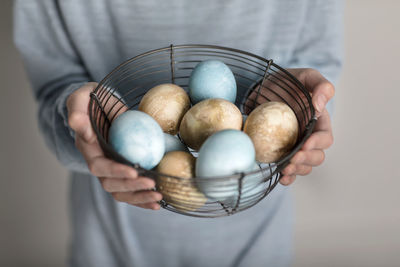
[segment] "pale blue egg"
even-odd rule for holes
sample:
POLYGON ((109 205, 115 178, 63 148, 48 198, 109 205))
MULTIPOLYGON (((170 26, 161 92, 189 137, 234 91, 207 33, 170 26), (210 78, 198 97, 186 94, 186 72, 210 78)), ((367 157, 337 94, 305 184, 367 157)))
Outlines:
POLYGON ((130 162, 139 164, 143 169, 151 169, 158 164, 164 155, 165 147, 165 143, 163 131, 156 121, 150 116, 144 112, 133 110, 129 110, 124 113, 115 119, 110 128, 109 137, 109 141, 111 145, 116 151, 130 162))
POLYGON ((206 60, 196 65, 192 72, 190 76, 189 83, 189 95, 193 105, 203 100, 211 98, 221 98, 229 101, 233 103, 235 102, 237 93, 237 88, 235 78, 232 72, 228 66, 221 61, 215 60, 206 60))
MULTIPOLYGON (((242 178, 241 197, 239 204, 239 207, 243 206, 243 204, 248 204, 249 200, 253 200, 256 197, 261 195, 257 193, 261 193, 264 186, 263 184, 264 177, 260 167, 255 161, 250 168, 246 172, 258 171, 258 172, 251 174, 246 175, 242 178)), ((236 206, 238 200, 239 188, 239 181, 237 181, 234 186, 230 189, 235 191, 235 194, 228 198, 222 202, 227 206, 233 208, 236 206)))
POLYGON ((222 178, 218 181, 217 176, 225 176, 244 172, 250 169, 253 165, 255 161, 255 151, 254 146, 250 138, 245 133, 238 130, 232 130, 230 129, 217 132, 209 137, 200 148, 196 164, 196 176, 205 177, 206 181, 200 181, 197 183, 199 188, 205 195, 214 200, 223 201, 237 193, 237 179, 226 179, 222 178))
POLYGON ((188 148, 181 142, 177 136, 169 135, 171 134, 164 133, 165 143, 165 154, 171 151, 180 151, 189 152, 188 148))

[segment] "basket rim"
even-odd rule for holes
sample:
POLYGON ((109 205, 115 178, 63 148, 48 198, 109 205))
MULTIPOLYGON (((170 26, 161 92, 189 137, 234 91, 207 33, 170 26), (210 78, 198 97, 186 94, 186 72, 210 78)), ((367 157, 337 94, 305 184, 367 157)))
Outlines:
MULTIPOLYGON (((235 173, 230 175, 204 177, 200 176, 195 176, 191 178, 197 181, 228 180, 234 179, 238 180, 248 175, 252 175, 276 168, 270 175, 269 180, 289 164, 289 160, 297 153, 308 138, 311 135, 317 121, 317 117, 315 115, 315 110, 313 106, 310 94, 303 84, 293 75, 287 70, 273 62, 273 60, 265 58, 247 51, 218 45, 196 44, 188 44, 174 45, 172 44, 166 47, 150 50, 128 59, 123 62, 116 67, 103 78, 92 92, 96 97, 96 94, 109 78, 116 72, 130 63, 144 57, 157 53, 175 49, 196 48, 208 48, 228 51, 252 57, 264 62, 271 66, 273 66, 290 77, 293 81, 303 92, 310 104, 309 106, 311 114, 311 118, 307 125, 306 124, 304 135, 288 153, 278 161, 268 164, 268 166, 262 167, 258 170, 235 173), (273 167, 269 166, 274 163, 273 167)), ((113 149, 106 141, 100 133, 95 121, 92 113, 93 107, 95 101, 93 97, 90 97, 89 106, 89 114, 91 125, 95 132, 98 139, 105 144, 107 148, 119 155, 124 160, 121 163, 129 165, 138 170, 139 175, 153 174, 159 176, 164 176, 169 178, 186 180, 189 179, 161 173, 156 170, 147 170, 139 166, 139 164, 133 163, 127 160, 113 149)))

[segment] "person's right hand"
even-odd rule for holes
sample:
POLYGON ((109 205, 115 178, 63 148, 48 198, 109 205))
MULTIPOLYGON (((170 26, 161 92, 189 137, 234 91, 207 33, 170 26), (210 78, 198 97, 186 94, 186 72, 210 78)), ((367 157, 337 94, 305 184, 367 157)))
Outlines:
MULTIPOLYGON (((69 125, 75 132, 75 145, 82 154, 86 161, 89 170, 93 175, 98 177, 104 190, 112 194, 113 198, 118 201, 127 203, 138 207, 156 210, 160 209, 160 205, 156 202, 162 200, 162 195, 157 192, 147 190, 155 187, 155 181, 149 178, 138 176, 138 172, 134 168, 111 160, 105 157, 90 123, 89 113, 89 107, 90 94, 96 87, 98 83, 88 83, 69 96, 66 102, 68 113, 68 121, 69 125)), ((117 100, 115 98, 110 99, 105 109, 112 106, 117 100)), ((124 104, 117 102, 117 108, 121 107, 120 114, 128 109, 124 106, 120 107, 124 104)))

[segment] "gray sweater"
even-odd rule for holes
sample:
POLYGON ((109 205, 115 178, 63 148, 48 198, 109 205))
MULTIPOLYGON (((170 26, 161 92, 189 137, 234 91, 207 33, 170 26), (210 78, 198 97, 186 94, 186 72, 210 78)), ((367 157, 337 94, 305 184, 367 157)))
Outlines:
POLYGON ((287 67, 314 67, 334 83, 341 67, 342 17, 342 2, 338 0, 205 0, 201 1, 121 0, 110 1, 104 0, 27 0, 15 2, 15 42, 23 58, 39 108, 38 114, 40 127, 47 144, 57 157, 71 172, 70 205, 72 232, 69 262, 72 266, 288 266, 291 260, 293 216, 289 189, 279 186, 268 196, 253 208, 233 216, 216 219, 200 219, 179 215, 164 210, 150 211, 115 202, 102 188, 95 177, 91 176, 82 157, 74 145, 73 133, 67 124, 66 99, 72 92, 88 81, 100 81, 106 74, 123 61, 145 51, 174 44, 194 43, 213 44, 242 49, 274 60, 277 64, 287 67))

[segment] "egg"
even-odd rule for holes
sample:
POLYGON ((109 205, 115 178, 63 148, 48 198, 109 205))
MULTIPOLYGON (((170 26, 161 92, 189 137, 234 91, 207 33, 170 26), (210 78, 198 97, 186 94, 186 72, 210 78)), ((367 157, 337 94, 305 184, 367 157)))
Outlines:
POLYGON ((179 177, 180 178, 174 178, 160 175, 157 180, 158 191, 162 194, 165 201, 179 210, 186 211, 195 211, 205 204, 207 198, 195 187, 193 179, 194 175, 195 163, 196 160, 190 153, 181 151, 172 151, 165 155, 157 167, 157 171, 163 174, 179 177))
POLYGON ((256 149, 256 157, 257 161, 265 163, 270 163, 278 161, 283 156, 289 152, 296 143, 298 135, 298 122, 295 114, 289 106, 284 103, 278 102, 267 102, 260 105, 252 111, 248 117, 244 126, 244 130, 250 137, 253 142, 256 149))
POLYGON ((200 102, 193 106, 183 117, 180 127, 180 135, 186 145, 187 145, 193 149, 198 150, 206 139, 215 132, 226 129, 235 129, 240 130, 242 126, 242 116, 239 109, 235 105, 228 101, 223 99, 208 99, 200 102))
POLYGON ((165 133, 164 132, 165 142, 165 154, 171 151, 182 151, 189 152, 188 148, 181 142, 177 136, 173 136, 169 134, 165 133))
POLYGON ((133 110, 128 110, 116 118, 111 125, 109 132, 109 142, 116 152, 132 163, 138 164, 143 168, 148 170, 151 169, 159 163, 164 154, 165 146, 164 135, 162 130, 156 121, 150 116, 144 112, 133 110))
MULTIPOLYGON (((241 195, 239 206, 240 207, 244 205, 249 205, 248 200, 256 200, 261 195, 257 194, 266 186, 263 183, 264 179, 269 175, 260 169, 262 168, 255 161, 250 168, 245 172, 250 172, 259 171, 251 174, 247 174, 242 178, 241 195)), ((235 184, 230 186, 232 187, 229 189, 235 191, 235 194, 223 201, 225 205, 232 208, 236 207, 238 199, 239 191, 239 179, 235 184)))
POLYGON ((209 137, 204 143, 199 152, 196 165, 196 176, 203 178, 197 184, 199 189, 208 197, 215 200, 223 201, 237 193, 237 178, 228 179, 218 176, 226 176, 247 171, 252 167, 255 161, 255 149, 251 140, 247 135, 239 130, 232 130, 230 129, 217 132, 209 137))
POLYGON ((221 61, 215 60, 207 60, 203 61, 196 65, 191 74, 189 80, 189 93, 191 101, 195 104, 203 100, 211 98, 221 98, 234 103, 236 99, 237 92, 237 88, 235 78, 232 72, 228 66, 221 61))
POLYGON ((174 135, 178 132, 180 123, 183 116, 190 107, 190 99, 184 89, 174 84, 161 84, 149 90, 142 98, 139 105, 139 110, 148 114, 154 118, 160 125, 164 132, 174 135))

